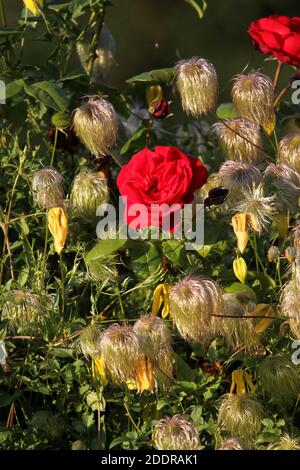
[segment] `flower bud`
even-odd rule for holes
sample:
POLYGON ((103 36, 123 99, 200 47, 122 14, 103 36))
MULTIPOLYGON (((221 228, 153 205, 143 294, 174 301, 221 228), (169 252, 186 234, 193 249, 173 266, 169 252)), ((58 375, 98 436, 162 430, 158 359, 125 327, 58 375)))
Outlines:
POLYGON ((292 247, 287 247, 285 251, 285 256, 289 263, 291 264, 295 262, 296 257, 297 253, 296 248, 292 247))
POLYGON ((55 128, 62 129, 69 128, 71 125, 71 119, 69 115, 67 114, 59 113, 55 113, 51 118, 51 122, 55 128))
POLYGON ((44 4, 44 0, 23 0, 23 2, 25 6, 33 15, 37 16, 41 12, 41 8, 43 8, 44 4))
POLYGON ((153 440, 158 450, 198 450, 200 446, 199 434, 193 424, 179 415, 175 415, 172 417, 164 418, 158 422, 153 431, 153 440))
POLYGON ((163 91, 161 86, 159 85, 151 85, 147 87, 146 93, 146 97, 148 108, 150 108, 152 104, 156 102, 160 102, 163 98, 163 91))
POLYGON ((109 154, 111 148, 115 145, 117 137, 117 117, 113 107, 108 101, 98 96, 91 96, 80 107, 75 110, 73 121, 75 132, 80 140, 94 156, 99 157, 109 154))
POLYGON ((280 141, 279 148, 279 160, 283 163, 287 164, 293 169, 300 174, 300 132, 294 132, 296 133, 291 133, 287 135, 280 141))
POLYGON ((223 301, 220 287, 212 280, 198 277, 186 277, 174 285, 170 291, 170 313, 173 321, 182 337, 185 339, 191 339, 197 341, 205 341, 212 333, 213 322, 212 321, 212 314, 220 314, 223 309, 223 301))
POLYGON ((125 325, 113 324, 102 333, 100 337, 100 350, 104 363, 106 369, 109 373, 113 382, 120 385, 125 384, 129 380, 135 380, 136 365, 140 354, 140 347, 138 338, 132 327, 125 325))
POLYGON ((259 127, 257 124, 246 119, 232 119, 214 124, 212 128, 216 133, 220 141, 221 146, 228 159, 236 161, 240 160, 255 165, 264 161, 264 155, 261 149, 262 144, 261 139, 261 135, 259 127))
POLYGON ((170 112, 170 108, 169 103, 167 100, 163 99, 162 100, 153 102, 149 108, 149 113, 154 117, 157 119, 164 119, 169 116, 170 112))
POLYGON ((7 296, 2 311, 2 319, 7 321, 9 325, 13 330, 17 331, 20 329, 24 330, 28 327, 31 327, 42 320, 43 316, 50 307, 50 297, 33 293, 29 291, 11 290, 7 296))
POLYGON ((219 425, 231 434, 250 442, 260 433, 264 416, 263 408, 261 404, 254 396, 248 395, 244 397, 233 394, 226 394, 224 397, 219 410, 218 421, 219 425))
POLYGON ((49 229, 54 239, 54 247, 57 254, 60 254, 65 244, 68 232, 68 219, 66 211, 62 207, 53 208, 49 209, 47 216, 48 224, 49 229))
POLYGON ((218 80, 216 71, 213 65, 208 61, 204 59, 196 57, 191 58, 191 59, 179 61, 176 66, 176 83, 181 99, 183 110, 187 113, 197 118, 207 114, 215 110, 217 101, 218 85, 218 80))
POLYGON ((267 134, 271 134, 273 132, 275 125, 275 116, 273 107, 274 99, 274 88, 272 80, 267 76, 259 72, 254 71, 247 74, 240 74, 235 77, 232 89, 232 99, 241 116, 254 122, 263 127, 267 134))
POLYGON ((259 365, 258 370, 258 377, 260 378, 262 393, 268 396, 276 404, 282 405, 289 408, 295 402, 300 391, 299 377, 297 368, 288 357, 280 356, 266 357, 259 365))
POLYGON ((49 168, 45 168, 36 172, 33 178, 32 184, 32 188, 34 201, 41 209, 48 209, 54 207, 63 207, 64 203, 63 177, 54 169, 49 168))
POLYGON ((106 178, 102 178, 98 173, 90 171, 82 171, 74 179, 70 196, 70 199, 76 215, 86 220, 94 221, 96 217, 96 213, 98 206, 108 203, 109 199, 109 190, 106 178))
POLYGON ((268 251, 267 257, 269 262, 269 263, 277 261, 280 255, 280 251, 278 247, 276 246, 271 246, 268 251))

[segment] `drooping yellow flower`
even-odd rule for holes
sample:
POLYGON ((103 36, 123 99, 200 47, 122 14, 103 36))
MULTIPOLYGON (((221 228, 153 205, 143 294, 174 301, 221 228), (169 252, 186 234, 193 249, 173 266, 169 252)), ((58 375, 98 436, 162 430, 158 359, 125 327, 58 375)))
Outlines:
POLYGON ((65 244, 68 232, 68 219, 66 211, 62 207, 53 208, 49 209, 47 217, 48 221, 48 226, 50 231, 54 238, 54 243, 55 251, 60 254, 65 244))
POLYGON ((153 373, 153 367, 151 361, 143 355, 138 358, 136 365, 136 378, 135 378, 137 390, 138 393, 141 393, 146 390, 153 391, 155 386, 155 381, 153 373))
POLYGON ((23 0, 23 2, 25 6, 33 15, 37 15, 40 13, 40 9, 43 8, 44 4, 44 0, 23 0))
POLYGON ((241 214, 237 214, 232 217, 232 223, 233 229, 237 238, 237 242, 239 250, 242 254, 245 249, 247 245, 249 240, 249 236, 247 222, 247 215, 248 214, 245 213, 241 214))
MULTIPOLYGON (((258 304, 253 312, 249 313, 249 316, 258 316, 272 317, 276 316, 274 310, 271 305, 267 304, 258 304)), ((269 318, 262 318, 256 326, 255 329, 256 333, 261 334, 273 323, 274 319, 273 318, 267 319, 269 318)))
POLYGON ((99 355, 95 355, 97 356, 93 356, 92 361, 92 373, 94 378, 101 377, 103 385, 107 385, 108 381, 106 374, 105 369, 104 363, 102 357, 99 355))
POLYGON ((169 314, 169 303, 170 285, 166 284, 159 284, 154 291, 152 309, 152 315, 157 315, 157 314, 163 304, 162 314, 162 318, 166 318, 169 314))
POLYGON ((247 372, 242 369, 237 369, 232 372, 232 381, 230 391, 230 393, 234 393, 235 389, 237 394, 237 395, 241 397, 245 397, 249 392, 253 392, 254 390, 254 385, 251 377, 247 372))

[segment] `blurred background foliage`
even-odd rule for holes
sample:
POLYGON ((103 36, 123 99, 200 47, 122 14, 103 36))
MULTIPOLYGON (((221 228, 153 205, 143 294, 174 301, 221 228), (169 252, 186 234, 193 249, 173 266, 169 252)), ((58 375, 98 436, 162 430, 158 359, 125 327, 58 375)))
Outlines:
MULTIPOLYGON (((172 66, 176 60, 197 55, 209 59, 219 72, 221 101, 228 99, 230 91, 230 81, 233 72, 238 73, 248 66, 254 68, 262 66, 262 55, 253 49, 247 30, 250 22, 256 19, 276 13, 291 16, 299 16, 299 2, 295 0, 225 0, 208 0, 206 10, 203 18, 200 22, 197 13, 182 0, 113 0, 113 6, 107 10, 106 23, 113 35, 117 44, 116 66, 112 68, 107 80, 110 85, 123 88, 127 78, 147 70, 172 66)), ((24 57, 26 62, 42 64, 45 58, 44 47, 48 52, 49 44, 36 42, 39 32, 32 33, 31 41, 26 41, 24 57)), ((16 24, 22 7, 22 0, 4 0, 4 6, 6 10, 8 26, 13 28, 16 24)), ((265 62, 263 67, 264 73, 274 74, 274 63, 265 62)), ((283 84, 290 76, 290 71, 287 67, 281 78, 283 84)), ((80 65, 75 50, 72 66, 80 65)))

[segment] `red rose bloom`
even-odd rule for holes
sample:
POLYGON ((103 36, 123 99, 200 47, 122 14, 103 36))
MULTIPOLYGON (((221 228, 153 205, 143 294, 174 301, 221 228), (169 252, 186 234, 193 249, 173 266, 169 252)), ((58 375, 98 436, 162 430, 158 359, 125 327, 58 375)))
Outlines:
POLYGON ((248 32, 253 39, 255 44, 262 53, 267 54, 272 54, 280 62, 298 66, 300 65, 300 18, 296 17, 290 17, 275 15, 267 18, 263 18, 251 23, 248 32))
MULTIPOLYGON (((117 184, 125 204, 125 221, 131 228, 139 228, 153 226, 162 226, 164 219, 175 213, 186 204, 191 203, 194 198, 194 191, 202 186, 207 181, 207 169, 198 159, 187 156, 176 147, 161 146, 157 146, 154 151, 145 148, 133 156, 128 164, 125 165, 120 172, 117 179, 117 184), (137 226, 134 221, 137 217, 133 204, 143 204, 146 208, 147 213, 140 218, 140 222, 137 226), (166 204, 169 206, 176 205, 178 206, 158 209, 152 205, 166 204)), ((174 227, 171 222, 170 230, 174 230, 174 227)))

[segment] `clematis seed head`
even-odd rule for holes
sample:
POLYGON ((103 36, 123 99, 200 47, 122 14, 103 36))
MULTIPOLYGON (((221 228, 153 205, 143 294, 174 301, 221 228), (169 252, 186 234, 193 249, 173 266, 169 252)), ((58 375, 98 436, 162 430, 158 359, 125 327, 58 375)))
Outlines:
POLYGON ((181 99, 183 110, 194 117, 199 117, 206 115, 210 112, 215 110, 216 106, 218 89, 218 80, 215 68, 210 62, 205 59, 196 57, 192 57, 191 59, 179 61, 176 66, 176 83, 181 99))
POLYGON ((34 201, 41 209, 49 209, 55 207, 64 207, 64 201, 63 178, 61 174, 54 169, 50 168, 43 168, 35 173, 33 177, 32 184, 32 189, 34 201))
POLYGON ((285 136, 280 142, 279 147, 279 158, 280 162, 287 164, 295 171, 300 174, 300 132, 293 132, 295 133, 290 133, 285 136))
POLYGON ((158 422, 153 431, 153 440, 158 450, 198 450, 200 446, 200 442, 199 435, 193 424, 179 415, 175 415, 172 417, 164 418, 158 422))
POLYGON ((109 190, 106 178, 101 177, 97 172, 87 171, 81 171, 75 178, 73 182, 70 198, 73 207, 76 215, 83 219, 90 221, 95 220, 98 206, 108 203, 109 199, 109 190))
POLYGON ((108 101, 98 96, 90 96, 81 105, 80 107, 75 110, 73 120, 75 133, 80 140, 95 157, 101 157, 109 154, 110 151, 116 142, 117 136, 117 117, 113 107, 108 101))

